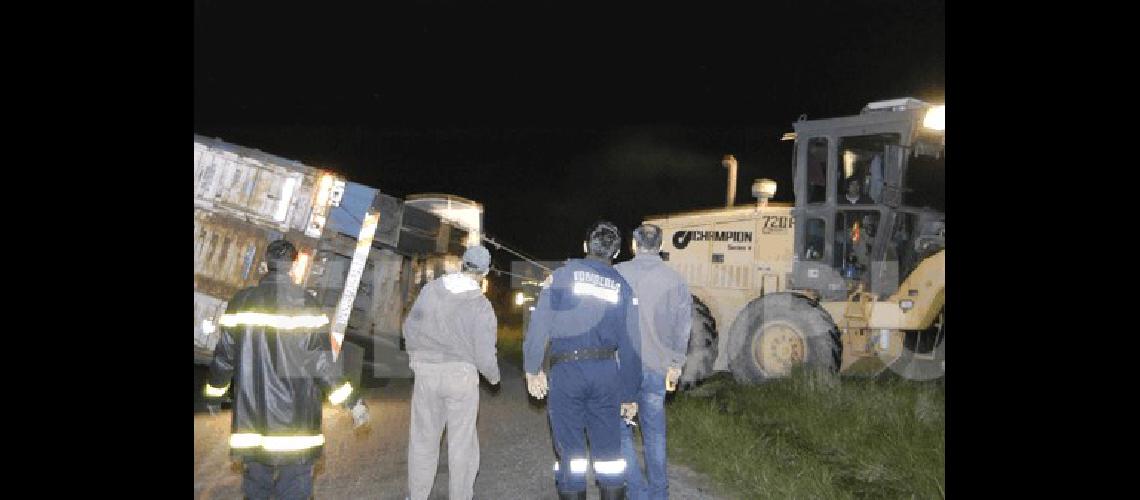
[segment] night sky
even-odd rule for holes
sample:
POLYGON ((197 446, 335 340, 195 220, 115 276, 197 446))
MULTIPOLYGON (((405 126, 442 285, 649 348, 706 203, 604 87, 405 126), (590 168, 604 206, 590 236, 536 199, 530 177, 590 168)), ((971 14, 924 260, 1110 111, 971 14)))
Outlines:
MULTIPOLYGON (((762 2, 740 11, 658 7, 618 10, 557 2, 554 7, 461 8, 379 1, 384 7, 260 4, 199 0, 194 7, 194 132, 328 169, 396 196, 428 192, 454 193, 484 203, 486 232, 537 258, 554 260, 580 256, 583 233, 592 221, 606 217, 627 232, 645 216, 723 205, 726 175, 719 159, 730 152, 739 159, 737 203, 751 203, 751 180, 766 176, 780 183, 776 201, 791 201, 791 143, 777 140, 802 113, 811 118, 856 114, 869 101, 906 96, 945 103, 945 2, 900 1, 762 2)), ((495 255, 496 263, 507 267, 510 255, 495 255)))

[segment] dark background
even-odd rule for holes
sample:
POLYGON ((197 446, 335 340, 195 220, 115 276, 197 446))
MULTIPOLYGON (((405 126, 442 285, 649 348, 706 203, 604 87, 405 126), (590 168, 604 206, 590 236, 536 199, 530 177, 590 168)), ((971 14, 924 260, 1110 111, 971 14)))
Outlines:
MULTIPOLYGON (((336 171, 395 196, 429 192, 453 193, 485 204, 485 232, 539 259, 579 257, 583 232, 592 221, 609 218, 626 233, 646 216, 723 205, 726 176, 720 157, 733 153, 739 160, 737 203, 751 203, 751 180, 767 176, 780 183, 775 201, 791 201, 791 143, 777 140, 802 113, 811 118, 856 114, 869 101, 906 96, 942 103, 945 95, 945 1, 761 1, 747 10, 655 6, 614 8, 562 3, 544 7, 444 7, 426 3, 372 7, 322 3, 302 6, 199 0, 194 3, 194 132, 336 171)), ((511 256, 495 251, 496 266, 508 267, 511 256)))
POLYGON ((12 6, 14 130, 9 170, 13 209, 27 214, 32 236, 63 222, 65 238, 45 246, 14 239, 10 283, 42 293, 10 304, 18 317, 32 319, 13 332, 8 365, 14 403, 29 411, 9 412, 10 428, 37 430, 14 436, 14 465, 32 489, 154 492, 159 497, 189 486, 188 463, 193 432, 184 415, 189 364, 170 361, 185 349, 178 326, 189 302, 185 230, 166 230, 189 200, 175 195, 189 174, 177 165, 191 112, 195 132, 341 172, 394 195, 443 190, 484 202, 488 231, 541 258, 576 255, 584 226, 597 217, 611 217, 627 230, 642 215, 722 204, 725 152, 741 158, 738 201, 747 202, 751 179, 767 175, 782 183, 776 200, 789 200, 790 145, 776 140, 801 113, 813 118, 856 113, 868 101, 907 95, 940 103, 953 87, 949 137, 957 170, 946 175, 954 202, 947 292, 952 328, 978 340, 955 344, 947 384, 947 475, 949 499, 978 493, 1009 497, 1079 488, 1084 495, 1119 483, 1095 479, 1120 476, 1096 459, 1119 451, 1120 393, 1105 373, 1128 364, 1112 361, 1057 372, 1066 360, 1100 359, 1072 334, 1106 332, 1095 319, 1119 308, 1089 308, 1066 287, 1034 286, 1057 278, 1056 249, 1024 242, 1052 241, 1066 230, 1095 235, 1087 211, 1069 208, 1096 200, 1056 191, 1056 169, 1077 184, 1101 186, 1099 176, 1071 176, 1075 164, 1092 173, 1100 162, 1068 157, 1089 148, 1056 146, 1089 141, 1087 125, 1120 116, 1110 85, 1121 80, 1118 51, 1131 30, 1104 22, 1130 19, 1087 4, 1037 5, 918 1, 738 2, 731 10, 700 2, 619 7, 533 1, 510 7, 483 1, 477 8, 390 1, 372 9, 322 2, 301 7, 281 2, 196 1, 192 3, 34 5, 12 6), (1060 290, 1066 299, 1042 302, 1036 290, 1060 290), (160 446, 138 446, 138 436, 158 436, 160 446), (1044 303, 1062 314, 1036 314, 1044 303), (659 182, 635 172, 652 169, 659 182), (1069 316, 1095 324, 1068 325, 1069 316))

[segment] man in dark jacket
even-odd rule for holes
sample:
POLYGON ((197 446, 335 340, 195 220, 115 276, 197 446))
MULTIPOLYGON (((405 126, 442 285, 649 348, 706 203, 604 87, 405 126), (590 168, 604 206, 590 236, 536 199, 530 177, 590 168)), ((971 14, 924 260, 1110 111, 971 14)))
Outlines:
POLYGON ((602 500, 624 499, 626 461, 622 455, 621 440, 622 416, 630 423, 637 412, 637 395, 642 379, 638 303, 630 286, 610 264, 620 251, 620 233, 612 223, 600 221, 591 226, 583 245, 587 258, 570 260, 553 272, 550 284, 541 292, 523 343, 525 376, 530 394, 539 400, 549 392, 548 412, 557 459, 554 466, 556 489, 561 500, 586 500, 587 473, 592 461, 602 500), (542 368, 544 355, 549 346, 550 380, 542 368))
POLYGON ((232 378, 234 382, 230 453, 244 462, 243 490, 247 498, 310 498, 312 494, 312 470, 314 460, 320 456, 324 442, 321 426, 323 392, 330 392, 329 401, 352 409, 354 423, 358 426, 367 421, 367 409, 333 358, 328 331, 329 320, 299 286, 291 282, 288 272, 297 256, 296 248, 287 241, 278 240, 269 244, 266 254, 268 273, 257 286, 241 290, 229 301, 226 312, 219 321, 222 328, 211 365, 207 397, 218 397, 225 393, 232 378))
POLYGON ((873 200, 862 192, 861 184, 858 178, 850 178, 847 183, 847 191, 845 195, 839 197, 839 204, 874 204, 873 200))

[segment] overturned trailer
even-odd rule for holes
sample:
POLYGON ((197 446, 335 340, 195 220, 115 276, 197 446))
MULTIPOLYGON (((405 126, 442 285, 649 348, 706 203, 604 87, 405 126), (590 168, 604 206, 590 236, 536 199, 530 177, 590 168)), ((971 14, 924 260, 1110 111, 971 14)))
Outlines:
POLYGON ((195 135, 195 340, 195 365, 209 364, 218 336, 217 322, 229 300, 239 289, 255 285, 265 272, 264 253, 269 242, 285 238, 297 247, 299 256, 290 276, 323 306, 332 321, 333 344, 354 343, 363 354, 365 376, 382 378, 410 376, 400 332, 403 319, 420 287, 435 276, 454 269, 469 235, 461 224, 361 184, 349 182, 340 175, 263 152, 195 135))
POLYGON ((208 363, 218 338, 217 319, 224 311, 226 303, 239 289, 257 284, 261 276, 266 246, 271 241, 284 238, 293 243, 299 251, 300 261, 294 273, 304 273, 307 261, 323 236, 329 210, 339 204, 346 182, 334 173, 318 169, 259 151, 195 135, 194 142, 195 193, 194 198, 194 303, 195 307, 194 330, 195 363, 208 363))
POLYGON ((337 341, 358 345, 363 351, 364 375, 376 378, 411 377, 401 331, 403 321, 421 287, 435 277, 457 270, 469 231, 452 221, 364 185, 348 182, 341 205, 331 215, 325 237, 320 240, 306 287, 326 307, 335 310, 332 330, 337 341), (375 229, 369 229, 369 216, 379 214, 375 229), (361 250, 370 232, 373 236, 366 250, 361 250))

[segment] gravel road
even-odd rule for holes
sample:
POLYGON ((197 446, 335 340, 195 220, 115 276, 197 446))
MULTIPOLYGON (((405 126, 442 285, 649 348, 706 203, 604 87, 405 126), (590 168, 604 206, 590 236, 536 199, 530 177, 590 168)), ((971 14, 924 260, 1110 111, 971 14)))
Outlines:
MULTIPOLYGON (((404 499, 406 492, 406 459, 412 380, 400 379, 381 387, 365 389, 365 397, 371 411, 372 424, 370 433, 358 435, 351 430, 351 416, 340 410, 326 407, 324 415, 325 451, 323 463, 317 466, 313 493, 316 499, 404 499)), ((554 456, 544 402, 537 402, 527 396, 521 369, 504 362, 500 364, 503 378, 498 392, 492 392, 483 383, 478 427, 481 449, 481 468, 474 487, 476 499, 558 499, 554 488, 552 467, 554 456)), ((241 499, 240 474, 231 464, 227 448, 230 414, 228 410, 215 414, 194 413, 195 446, 194 477, 195 499, 241 499)), ((711 492, 709 480, 685 467, 670 462, 670 497, 674 499, 709 499, 722 498, 711 492)), ((432 499, 445 499, 447 495, 446 448, 444 444, 432 499)), ((599 498, 591 477, 588 498, 599 498)))

